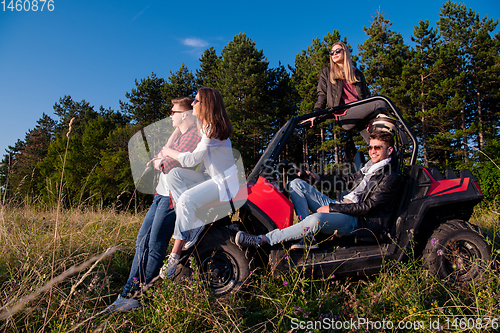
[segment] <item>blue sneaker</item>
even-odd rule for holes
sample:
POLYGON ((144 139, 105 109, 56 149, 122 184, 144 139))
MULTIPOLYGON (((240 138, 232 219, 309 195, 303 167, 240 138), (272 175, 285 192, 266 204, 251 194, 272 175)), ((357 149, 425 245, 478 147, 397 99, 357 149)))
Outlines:
POLYGON ((124 312, 132 310, 138 308, 142 306, 136 299, 130 298, 126 298, 119 295, 115 301, 109 306, 105 309, 108 313, 117 312, 124 312))

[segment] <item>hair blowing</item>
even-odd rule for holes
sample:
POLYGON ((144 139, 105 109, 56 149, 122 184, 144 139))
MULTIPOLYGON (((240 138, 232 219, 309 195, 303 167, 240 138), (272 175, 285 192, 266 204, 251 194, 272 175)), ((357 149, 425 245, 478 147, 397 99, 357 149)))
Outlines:
POLYGON ((343 67, 344 73, 338 64, 333 61, 333 56, 330 56, 330 79, 331 83, 335 83, 336 80, 344 80, 344 74, 345 72, 345 78, 348 83, 353 84, 360 81, 356 78, 354 74, 354 68, 353 66, 350 52, 346 45, 342 42, 337 42, 333 44, 331 50, 334 46, 339 45, 341 46, 344 52, 344 62, 343 67))
POLYGON ((215 89, 207 87, 203 87, 198 90, 198 97, 201 105, 200 110, 200 114, 197 114, 198 119, 202 127, 206 127, 208 132, 206 134, 208 138, 215 138, 220 140, 224 140, 230 138, 233 132, 233 128, 228 115, 225 109, 224 103, 221 94, 215 89))

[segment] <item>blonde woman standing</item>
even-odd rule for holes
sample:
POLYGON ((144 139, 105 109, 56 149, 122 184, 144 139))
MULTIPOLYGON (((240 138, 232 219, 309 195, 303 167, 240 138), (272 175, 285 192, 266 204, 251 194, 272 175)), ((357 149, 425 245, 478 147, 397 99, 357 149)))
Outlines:
POLYGON ((317 89, 318 93, 318 99, 314 106, 314 110, 324 109, 326 104, 327 109, 352 102, 370 97, 370 92, 367 86, 365 78, 362 72, 353 66, 350 52, 346 45, 342 42, 338 42, 332 45, 330 52, 330 66, 325 67, 321 72, 317 89))
MULTIPOLYGON (((342 42, 335 42, 330 51, 330 66, 324 67, 320 75, 317 89, 318 99, 314 106, 314 112, 325 108, 331 108, 357 101, 370 97, 370 91, 368 87, 363 73, 358 69, 353 66, 350 52, 347 46, 342 42)), ((355 117, 361 119, 378 109, 382 111, 388 108, 387 103, 381 100, 376 100, 336 112, 336 117, 340 126, 346 130, 350 130, 357 125, 350 120, 350 115, 363 115, 355 117)), ((367 131, 360 127, 362 137, 369 143, 369 136, 367 131)), ((311 120, 311 126, 314 126, 315 117, 311 120)))

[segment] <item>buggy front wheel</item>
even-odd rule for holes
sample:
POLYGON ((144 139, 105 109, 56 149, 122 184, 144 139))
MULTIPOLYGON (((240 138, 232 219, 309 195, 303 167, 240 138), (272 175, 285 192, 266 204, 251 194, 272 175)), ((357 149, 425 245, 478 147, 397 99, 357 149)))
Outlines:
MULTIPOLYGON (((241 249, 231 241, 231 231, 223 226, 211 226, 207 232, 194 248, 188 254, 194 257, 202 280, 215 295, 222 295, 240 290, 244 285, 250 273, 250 269, 251 261, 241 249)), ((181 267, 181 272, 177 278, 178 281, 184 277, 192 276, 192 268, 188 267, 187 260, 184 260, 187 264, 181 267)))

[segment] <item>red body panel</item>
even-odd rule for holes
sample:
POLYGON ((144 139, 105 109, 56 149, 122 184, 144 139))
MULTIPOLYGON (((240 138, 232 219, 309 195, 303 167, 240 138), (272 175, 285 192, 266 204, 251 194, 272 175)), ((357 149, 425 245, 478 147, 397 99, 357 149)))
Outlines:
POLYGON ((278 228, 281 229, 288 227, 293 223, 294 209, 293 204, 274 186, 268 181, 262 177, 260 177, 255 185, 249 185, 248 190, 248 200, 253 203, 272 219, 278 228))
POLYGON ((454 179, 442 180, 438 181, 434 179, 428 170, 424 169, 427 175, 433 181, 427 193, 427 196, 437 196, 441 195, 454 193, 459 192, 466 191, 469 184, 470 178, 458 178, 454 179))

